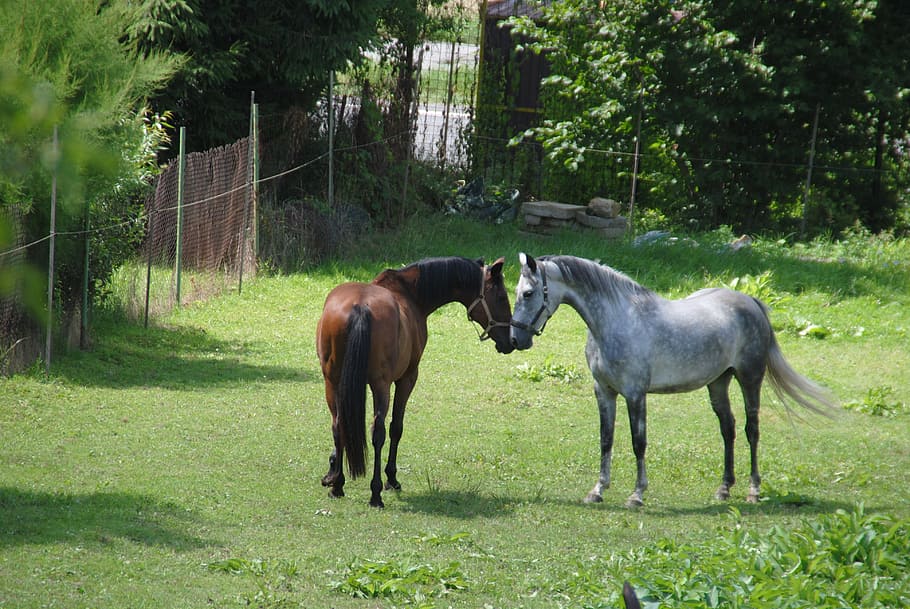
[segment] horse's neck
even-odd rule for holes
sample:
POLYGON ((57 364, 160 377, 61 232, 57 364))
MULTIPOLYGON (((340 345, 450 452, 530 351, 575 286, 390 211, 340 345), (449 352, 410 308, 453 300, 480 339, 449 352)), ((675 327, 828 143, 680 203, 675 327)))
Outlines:
POLYGON ((585 293, 579 291, 576 287, 565 285, 562 302, 574 309, 585 322, 589 329, 601 325, 601 316, 597 315, 597 307, 592 305, 584 294, 585 293))
POLYGON ((624 324, 628 322, 628 317, 632 311, 631 307, 620 305, 618 296, 614 290, 604 291, 582 282, 568 282, 561 277, 559 289, 561 293, 560 300, 575 310, 582 318, 590 330, 596 334, 603 330, 607 330, 615 324, 624 324))
POLYGON ((455 290, 447 294, 442 294, 428 302, 423 302, 419 299, 416 284, 412 277, 402 272, 393 270, 386 270, 374 279, 373 283, 381 286, 395 293, 410 306, 418 310, 426 317, 441 307, 452 302, 460 302, 467 307, 472 298, 467 292, 455 290))
POLYGON ((448 294, 439 296, 439 297, 431 302, 424 303, 417 301, 417 303, 427 315, 429 315, 438 309, 447 304, 454 302, 461 302, 466 308, 470 305, 471 297, 464 294, 452 292, 448 294))

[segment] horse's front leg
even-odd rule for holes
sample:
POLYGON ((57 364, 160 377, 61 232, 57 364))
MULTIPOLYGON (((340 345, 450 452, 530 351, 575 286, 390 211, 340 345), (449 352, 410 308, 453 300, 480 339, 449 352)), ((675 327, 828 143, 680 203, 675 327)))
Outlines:
POLYGON ((633 448, 637 464, 637 479, 635 489, 626 502, 627 507, 639 507, 643 505, 643 495, 648 486, 645 463, 645 454, 647 445, 646 422, 646 395, 643 391, 641 394, 624 396, 627 404, 633 448))
POLYGON ((329 468, 327 474, 321 479, 321 484, 326 487, 331 487, 329 491, 330 497, 344 497, 344 491, 345 477, 343 471, 343 460, 344 448, 341 442, 340 434, 338 425, 337 410, 335 407, 335 393, 333 388, 327 381, 326 386, 326 397, 332 417, 332 433, 334 446, 329 458, 329 468))
POLYGON ((595 379, 595 394, 598 405, 600 424, 600 472, 597 482, 584 499, 585 503, 603 502, 603 491, 609 487, 611 482, 611 473, 612 451, 614 435, 617 393, 603 385, 595 379))
POLYGON ((374 471, 371 483, 371 494, 370 505, 374 507, 384 507, 381 495, 382 488, 381 469, 381 455, 386 436, 385 419, 389 407, 390 385, 384 384, 380 386, 371 386, 374 404, 374 417, 372 427, 372 442, 374 450, 374 471))
POLYGON ((399 443, 403 432, 403 420, 407 402, 416 384, 418 374, 416 368, 395 383, 395 391, 392 414, 389 429, 390 446, 387 464, 385 470, 387 479, 385 490, 401 490, 401 486, 397 479, 397 455, 399 443))

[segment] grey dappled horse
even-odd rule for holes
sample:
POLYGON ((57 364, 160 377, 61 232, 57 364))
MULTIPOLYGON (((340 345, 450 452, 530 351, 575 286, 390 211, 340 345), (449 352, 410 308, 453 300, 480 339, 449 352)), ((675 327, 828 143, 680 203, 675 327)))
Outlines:
POLYGON ((601 502, 603 490, 609 487, 617 394, 626 399, 637 469, 637 483, 626 505, 641 506, 648 483, 645 466, 646 434, 646 393, 680 393, 707 386, 724 442, 724 473, 716 498, 726 500, 735 481, 733 461, 734 455, 735 423, 727 392, 732 378, 736 378, 744 396, 746 415, 745 429, 751 452, 749 503, 758 501, 761 483, 757 460, 761 384, 766 372, 777 395, 786 404, 785 395, 811 411, 826 415, 835 402, 828 391, 797 373, 784 359, 769 321, 767 308, 760 300, 730 289, 703 289, 681 300, 667 300, 614 269, 586 259, 569 256, 544 256, 536 259, 521 253, 521 272, 511 324, 511 343, 519 350, 531 348, 534 335, 540 335, 548 320, 563 301, 576 310, 589 327, 585 356, 594 379, 600 418, 601 458, 599 479, 584 501, 601 502))

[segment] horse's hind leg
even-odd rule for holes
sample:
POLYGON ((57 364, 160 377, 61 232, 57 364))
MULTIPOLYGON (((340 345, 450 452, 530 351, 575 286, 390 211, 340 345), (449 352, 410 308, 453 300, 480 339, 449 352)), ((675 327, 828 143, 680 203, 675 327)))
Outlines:
POLYGON ((759 426, 760 393, 761 381, 749 383, 739 380, 743 394, 746 410, 746 423, 745 430, 750 447, 751 467, 749 493, 746 500, 751 503, 757 503, 760 495, 761 478, 759 473, 758 460, 759 426))
POLYGON ((341 442, 337 411, 334 406, 335 393, 328 383, 326 385, 326 397, 332 416, 332 431, 334 446, 329 458, 329 468, 327 474, 322 478, 321 485, 331 487, 328 494, 332 497, 343 497, 344 493, 343 489, 345 482, 345 477, 343 471, 343 460, 344 448, 341 442))
POLYGON ((390 393, 390 385, 386 384, 382 386, 371 386, 374 404, 374 417, 372 427, 372 442, 374 450, 374 473, 371 482, 371 498, 369 504, 374 507, 384 507, 381 495, 382 488, 381 469, 381 455, 386 436, 385 419, 388 410, 390 393))
POLYGON ((583 500, 587 503, 603 502, 602 492, 609 487, 611 482, 611 472, 612 450, 614 439, 614 432, 617 394, 611 390, 603 388, 600 383, 595 380, 595 395, 597 399, 600 422, 600 446, 601 450, 600 471, 597 483, 583 500))
POLYGON ((389 437, 390 443, 388 459, 385 471, 387 478, 385 490, 401 490, 401 486, 397 479, 397 455, 399 443, 403 432, 403 420, 407 402, 416 384, 417 378, 417 369, 395 382, 395 392, 391 419, 389 427, 389 437))
POLYGON ((721 485, 716 492, 716 498, 720 500, 727 500, 730 496, 730 489, 735 483, 734 461, 735 427, 735 419, 732 413, 728 393, 729 386, 732 376, 729 371, 708 385, 711 406, 718 418, 724 445, 724 471, 721 485))

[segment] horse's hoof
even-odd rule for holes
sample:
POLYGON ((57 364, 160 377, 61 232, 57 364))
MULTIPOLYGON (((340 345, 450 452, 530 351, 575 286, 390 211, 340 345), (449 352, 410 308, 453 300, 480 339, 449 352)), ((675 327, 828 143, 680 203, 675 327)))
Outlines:
POLYGON ((729 489, 725 487, 720 487, 715 494, 715 498, 720 501, 725 501, 730 498, 730 494, 729 489))
POLYGON ((401 491, 401 484, 397 480, 393 481, 390 480, 385 483, 384 489, 387 490, 401 491))
POLYGON ((344 497, 345 495, 344 491, 341 489, 331 488, 328 493, 328 496, 333 499, 338 498, 344 497))
POLYGON ((603 502, 603 496, 593 491, 590 491, 584 499, 584 503, 599 503, 603 502))
POLYGON ((759 495, 750 493, 747 497, 746 499, 747 503, 750 503, 755 504, 759 503, 759 495))
POLYGON ((337 478, 328 474, 322 478, 321 482, 322 486, 326 487, 333 486, 337 478))
POLYGON ((375 499, 371 499, 369 503, 370 506, 376 508, 383 508, 385 507, 383 502, 380 497, 375 499))
POLYGON ((628 498, 626 502, 626 507, 634 509, 643 507, 643 502, 641 498, 634 494, 628 498))

